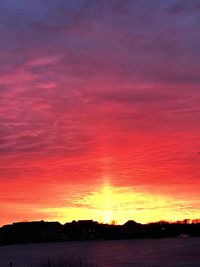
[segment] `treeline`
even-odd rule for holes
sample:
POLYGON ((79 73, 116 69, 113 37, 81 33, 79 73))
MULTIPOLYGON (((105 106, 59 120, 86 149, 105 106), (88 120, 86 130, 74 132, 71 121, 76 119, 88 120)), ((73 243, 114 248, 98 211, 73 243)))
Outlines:
POLYGON ((200 220, 196 220, 192 221, 186 220, 173 223, 162 221, 154 223, 144 224, 137 223, 131 220, 122 225, 115 225, 101 224, 91 220, 80 220, 78 221, 74 221, 63 225, 58 222, 47 222, 43 221, 25 222, 14 223, 10 225, 6 225, 0 228, 0 245, 20 243, 52 242, 59 241, 87 240, 112 239, 156 238, 173 237, 187 237, 200 236, 200 220))

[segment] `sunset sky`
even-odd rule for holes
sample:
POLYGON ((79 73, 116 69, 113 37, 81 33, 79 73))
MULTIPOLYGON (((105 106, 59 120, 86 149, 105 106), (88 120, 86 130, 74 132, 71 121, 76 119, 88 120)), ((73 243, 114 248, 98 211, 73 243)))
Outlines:
POLYGON ((200 218, 200 50, 200 0, 33 0, 0 0, 0 194, 0 225, 19 221, 42 220, 66 222, 81 219, 92 219, 101 222, 109 222, 114 220, 121 224, 130 219, 143 223, 161 220, 176 220, 200 218))

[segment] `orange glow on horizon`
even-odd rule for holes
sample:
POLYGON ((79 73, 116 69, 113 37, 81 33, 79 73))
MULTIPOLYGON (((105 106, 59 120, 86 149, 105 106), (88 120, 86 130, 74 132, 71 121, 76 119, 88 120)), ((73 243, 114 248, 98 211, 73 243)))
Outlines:
MULTIPOLYGON (((53 214, 56 219, 62 223, 69 222, 73 220, 77 220, 92 219, 99 222, 111 224, 114 220, 118 224, 122 224, 129 220, 134 220, 140 223, 148 223, 162 220, 169 221, 173 221, 182 220, 192 215, 187 211, 181 212, 177 209, 180 204, 178 200, 163 196, 150 194, 143 192, 137 192, 128 187, 119 187, 121 188, 114 187, 107 183, 106 183, 96 191, 90 192, 88 196, 82 198, 80 205, 81 207, 70 207, 62 208, 64 207, 43 209, 41 211, 47 214, 53 214)), ((193 213, 192 219, 199 217, 198 211, 193 213)), ((79 205, 78 201, 76 205, 79 205)), ((187 201, 185 203, 187 206, 187 201)))

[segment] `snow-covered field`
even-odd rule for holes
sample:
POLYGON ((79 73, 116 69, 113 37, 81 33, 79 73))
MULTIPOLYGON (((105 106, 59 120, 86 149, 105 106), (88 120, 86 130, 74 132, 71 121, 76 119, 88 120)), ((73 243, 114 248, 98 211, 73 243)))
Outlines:
POLYGON ((182 266, 195 267, 200 266, 200 238, 173 238, 169 239, 156 239, 134 240, 102 241, 82 241, 72 242, 54 243, 32 244, 1 246, 0 249, 0 267, 9 267, 9 263, 12 262, 14 267, 26 267, 43 259, 50 257, 50 258, 75 257, 80 257, 90 262, 98 263, 101 267, 109 267, 114 266, 118 267, 135 266, 179 266, 183 264, 182 266))

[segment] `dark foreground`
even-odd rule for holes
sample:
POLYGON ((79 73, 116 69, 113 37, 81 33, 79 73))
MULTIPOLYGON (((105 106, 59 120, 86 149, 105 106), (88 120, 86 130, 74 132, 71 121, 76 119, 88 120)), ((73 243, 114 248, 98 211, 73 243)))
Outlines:
POLYGON ((81 220, 75 221, 63 225, 58 222, 48 222, 42 221, 14 223, 10 225, 6 225, 0 228, 0 245, 23 243, 55 242, 62 241, 94 240, 134 239, 153 238, 180 237, 195 237, 200 236, 200 221, 198 220, 190 224, 187 219, 181 222, 171 223, 161 221, 156 223, 142 224, 136 222, 132 220, 127 222, 123 225, 116 225, 100 224, 91 220, 81 220))
POLYGON ((80 241, 52 243, 30 244, 0 246, 0 267, 4 267, 9 266, 9 262, 13 262, 13 267, 27 267, 34 263, 37 263, 48 258, 60 259, 68 257, 81 258, 86 262, 93 263, 93 266, 106 267, 128 267, 135 266, 142 267, 146 266, 163 267, 173 266, 188 267, 200 267, 200 238, 174 238, 152 239, 121 240, 95 241, 80 241))

